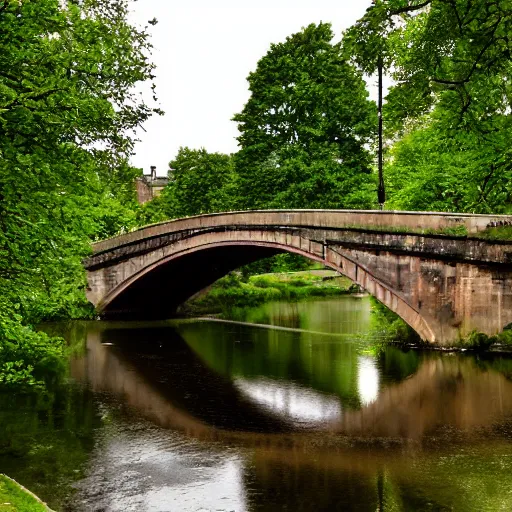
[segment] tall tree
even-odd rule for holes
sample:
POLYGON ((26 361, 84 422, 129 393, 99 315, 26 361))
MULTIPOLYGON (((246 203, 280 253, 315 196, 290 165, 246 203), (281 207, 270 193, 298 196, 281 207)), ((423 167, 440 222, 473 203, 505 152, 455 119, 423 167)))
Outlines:
POLYGON ((205 149, 195 150, 183 146, 175 157, 170 163, 169 177, 170 181, 158 201, 158 208, 166 218, 175 218, 201 214, 232 210, 235 178, 233 165, 231 156, 218 153, 208 153, 205 149))
POLYGON ((110 235, 130 222, 130 216, 123 204, 129 198, 133 172, 126 160, 133 148, 133 129, 153 113, 154 109, 139 100, 133 91, 134 84, 152 78, 153 66, 148 58, 151 47, 146 30, 136 29, 127 22, 128 0, 85 0, 77 1, 45 0, 5 0, 0 3, 0 339, 15 341, 16 334, 30 338, 26 330, 18 331, 13 318, 25 323, 38 321, 43 317, 72 314, 76 303, 84 303, 85 273, 79 260, 89 252, 89 238, 110 235))
POLYGON ((350 29, 345 36, 346 45, 359 65, 367 72, 375 71, 378 58, 382 55, 388 69, 393 69, 392 75, 397 83, 387 101, 394 102, 395 113, 400 115, 397 120, 413 118, 430 111, 432 105, 443 98, 458 99, 459 115, 478 116, 480 107, 487 106, 496 109, 510 102, 510 91, 505 79, 510 73, 510 65, 512 46, 512 1, 507 0, 376 0, 363 18, 350 29), (492 98, 481 94, 482 88, 495 90, 492 98))
POLYGON ((399 199, 390 201, 408 209, 419 203, 439 209, 473 211, 511 211, 512 151, 507 141, 512 135, 512 118, 510 114, 512 103, 511 73, 512 27, 512 0, 376 0, 361 20, 345 36, 346 47, 358 64, 366 71, 373 71, 377 57, 382 54, 396 84, 389 92, 385 112, 386 132, 391 143, 405 137, 392 149, 389 172, 392 193, 401 195, 399 199), (418 194, 427 190, 437 191, 435 203, 415 197, 406 200, 405 190, 412 192, 412 185, 418 194))
POLYGON ((322 23, 318 25, 312 24, 287 38, 285 42, 271 45, 269 52, 258 62, 257 69, 248 76, 251 96, 241 113, 234 116, 241 133, 238 139, 241 149, 235 156, 236 169, 240 180, 242 208, 256 208, 269 206, 288 207, 365 207, 372 203, 371 193, 375 186, 370 171, 371 156, 367 148, 373 136, 376 125, 375 106, 369 101, 363 78, 344 57, 340 43, 332 43, 333 33, 329 24, 322 23))

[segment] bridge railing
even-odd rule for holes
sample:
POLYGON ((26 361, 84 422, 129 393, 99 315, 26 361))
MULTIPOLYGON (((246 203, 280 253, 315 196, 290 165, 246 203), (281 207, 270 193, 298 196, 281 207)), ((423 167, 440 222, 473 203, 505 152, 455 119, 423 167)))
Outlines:
POLYGON ((132 244, 145 239, 161 236, 170 233, 189 230, 235 226, 255 227, 259 226, 304 227, 335 229, 375 230, 387 232, 436 233, 441 233, 463 227, 469 236, 494 226, 512 225, 512 215, 485 215, 435 212, 415 212, 368 210, 251 210, 249 211, 226 212, 207 214, 166 221, 146 226, 125 234, 101 241, 93 244, 93 252, 98 253, 122 246, 132 244))

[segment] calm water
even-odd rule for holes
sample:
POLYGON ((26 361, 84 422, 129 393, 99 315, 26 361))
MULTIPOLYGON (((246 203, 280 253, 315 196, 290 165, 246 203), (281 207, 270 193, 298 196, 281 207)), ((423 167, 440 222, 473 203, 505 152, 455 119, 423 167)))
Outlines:
POLYGON ((512 503, 512 360, 501 356, 478 357, 465 354, 425 353, 380 347, 368 299, 345 297, 289 304, 275 303, 233 314, 231 323, 212 321, 141 324, 83 323, 54 327, 64 333, 73 348, 69 382, 43 398, 2 397, 0 404, 0 472, 5 472, 33 490, 57 510, 78 511, 410 511, 511 511, 512 503), (261 323, 280 327, 268 329, 261 323))

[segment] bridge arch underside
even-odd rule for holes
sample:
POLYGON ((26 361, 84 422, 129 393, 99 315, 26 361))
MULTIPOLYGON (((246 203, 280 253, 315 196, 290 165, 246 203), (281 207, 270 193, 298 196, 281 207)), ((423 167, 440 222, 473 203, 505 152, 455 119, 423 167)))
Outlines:
POLYGON ((423 316, 389 285, 381 281, 368 270, 338 249, 299 237, 289 237, 285 240, 268 240, 268 232, 264 236, 267 240, 254 240, 254 232, 245 240, 240 240, 240 232, 236 240, 229 239, 229 234, 217 233, 214 240, 209 237, 205 240, 200 236, 190 238, 159 250, 134 257, 110 267, 91 272, 103 274, 88 279, 94 285, 95 277, 99 277, 101 282, 114 282, 119 283, 104 292, 100 300, 93 300, 103 319, 167 319, 188 299, 228 273, 244 265, 284 252, 299 254, 322 263, 346 276, 376 298, 410 325, 422 339, 434 342, 440 337, 423 316))
POLYGON ((286 251, 275 248, 244 245, 218 245, 199 247, 169 256, 145 268, 113 290, 98 307, 103 318, 127 318, 134 317, 148 319, 161 319, 168 318, 187 300, 230 272, 240 267, 286 251))

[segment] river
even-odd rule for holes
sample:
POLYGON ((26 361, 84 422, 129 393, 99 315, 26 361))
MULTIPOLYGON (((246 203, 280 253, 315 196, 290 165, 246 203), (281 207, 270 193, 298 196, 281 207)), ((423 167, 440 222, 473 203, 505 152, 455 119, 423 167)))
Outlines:
POLYGON ((50 327, 66 336, 71 348, 69 378, 49 393, 38 397, 2 397, 0 403, 0 471, 16 479, 59 511, 219 511, 501 511, 512 511, 512 359, 496 354, 477 355, 405 350, 381 344, 368 298, 347 296, 334 299, 311 300, 295 303, 270 303, 260 307, 233 312, 230 323, 206 319, 149 323, 80 322, 50 327))

